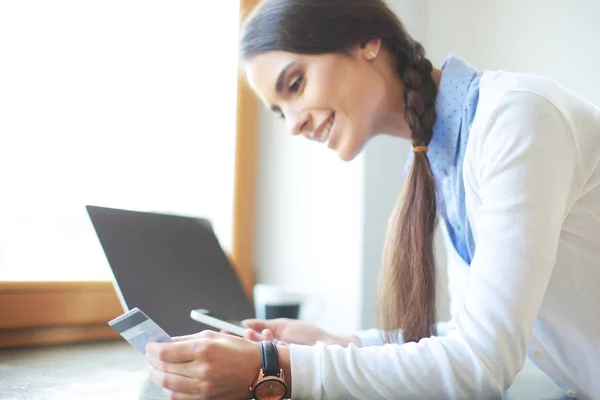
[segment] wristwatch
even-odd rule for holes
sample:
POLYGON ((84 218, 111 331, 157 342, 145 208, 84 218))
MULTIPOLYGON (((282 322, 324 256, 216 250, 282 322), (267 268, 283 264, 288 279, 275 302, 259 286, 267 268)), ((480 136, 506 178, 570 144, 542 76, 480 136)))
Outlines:
POLYGON ((285 382, 283 370, 280 368, 279 363, 277 348, 273 342, 267 341, 259 341, 262 359, 262 367, 257 377, 249 389, 253 393, 256 400, 281 400, 286 396, 288 388, 285 382))

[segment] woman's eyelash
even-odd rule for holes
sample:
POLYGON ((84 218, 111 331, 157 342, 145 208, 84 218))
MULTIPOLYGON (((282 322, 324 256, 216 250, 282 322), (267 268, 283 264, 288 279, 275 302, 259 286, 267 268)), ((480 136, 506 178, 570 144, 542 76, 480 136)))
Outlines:
POLYGON ((299 90, 301 83, 302 85, 303 77, 301 76, 299 76, 295 78, 289 88, 289 91, 293 93, 297 92, 299 90))
MULTIPOLYGON (((297 93, 303 81, 303 76, 297 76, 292 82, 288 89, 290 93, 297 93)), ((281 119, 285 119, 285 115, 282 113, 280 113, 279 116, 281 119)))

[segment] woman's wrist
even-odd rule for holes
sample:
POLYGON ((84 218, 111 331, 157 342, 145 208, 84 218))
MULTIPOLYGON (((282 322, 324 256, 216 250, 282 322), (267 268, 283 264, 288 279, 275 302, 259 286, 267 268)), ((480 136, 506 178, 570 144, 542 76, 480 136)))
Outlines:
MULTIPOLYGON (((283 370, 285 382, 287 386, 288 390, 286 398, 292 398, 292 382, 291 359, 291 345, 277 345, 280 368, 283 370)), ((350 344, 354 344, 358 347, 362 347, 362 344, 358 338, 354 336, 337 336, 328 334, 322 341, 328 345, 340 345, 347 348, 350 344)))
POLYGON ((292 380, 291 363, 290 346, 284 345, 277 345, 277 350, 279 358, 279 363, 280 367, 283 371, 284 375, 284 379, 288 389, 287 393, 286 398, 292 398, 292 380))

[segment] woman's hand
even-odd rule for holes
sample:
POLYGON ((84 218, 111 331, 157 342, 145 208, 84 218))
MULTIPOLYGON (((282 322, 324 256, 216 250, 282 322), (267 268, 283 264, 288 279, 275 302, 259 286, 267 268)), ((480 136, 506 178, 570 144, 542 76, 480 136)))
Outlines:
POLYGON ((338 344, 347 347, 350 343, 361 344, 355 339, 336 336, 328 333, 316 326, 296 320, 281 318, 282 319, 262 320, 251 319, 242 322, 244 327, 249 328, 246 333, 245 338, 255 341, 266 340, 273 340, 280 341, 280 344, 290 344, 313 345, 320 341, 330 345, 338 344))
POLYGON ((198 334, 176 338, 174 343, 148 343, 146 358, 150 365, 150 378, 156 383, 163 387, 165 392, 170 399, 249 399, 254 395, 248 390, 261 369, 261 354, 259 344, 255 342, 241 338, 211 331, 205 331, 198 334))

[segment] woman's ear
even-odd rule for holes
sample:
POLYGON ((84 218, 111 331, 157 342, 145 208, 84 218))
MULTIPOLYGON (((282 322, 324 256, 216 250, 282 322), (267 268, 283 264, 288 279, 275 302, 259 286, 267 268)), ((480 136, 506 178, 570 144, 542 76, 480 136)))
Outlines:
POLYGON ((367 42, 361 42, 360 47, 361 56, 366 60, 371 61, 376 59, 380 52, 382 43, 381 39, 374 39, 367 42))

